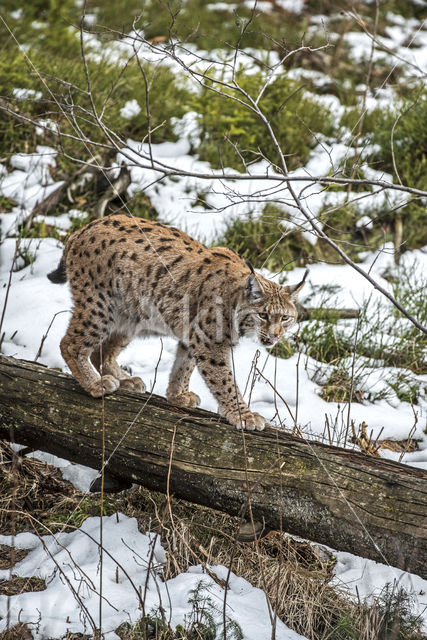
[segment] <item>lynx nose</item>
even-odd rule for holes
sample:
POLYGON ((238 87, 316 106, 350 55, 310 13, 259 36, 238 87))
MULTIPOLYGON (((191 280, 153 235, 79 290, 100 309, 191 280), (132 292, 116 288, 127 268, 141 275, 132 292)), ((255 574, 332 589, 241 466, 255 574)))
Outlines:
POLYGON ((275 341, 277 341, 281 336, 283 332, 281 326, 275 326, 270 330, 269 335, 269 337, 275 341))

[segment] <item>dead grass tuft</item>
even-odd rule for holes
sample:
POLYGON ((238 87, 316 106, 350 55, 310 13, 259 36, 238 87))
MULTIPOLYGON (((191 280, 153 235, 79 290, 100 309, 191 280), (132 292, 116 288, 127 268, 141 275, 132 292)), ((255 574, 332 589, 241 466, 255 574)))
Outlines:
POLYGON ((0 441, 0 533, 5 535, 25 529, 31 529, 26 513, 27 511, 36 519, 46 518, 64 509, 75 501, 80 494, 70 483, 64 481, 58 469, 39 461, 22 457, 15 453, 7 443, 0 441))
POLYGON ((11 596, 17 595, 26 592, 34 592, 46 590, 46 585, 45 580, 34 576, 28 577, 13 576, 8 580, 0 580, 0 595, 11 596))
POLYGON ((352 378, 343 368, 336 367, 328 379, 322 387, 320 395, 326 402, 340 402, 340 403, 352 401, 362 403, 363 399, 363 392, 352 385, 352 378))
POLYGON ((28 628, 25 624, 19 624, 14 627, 10 629, 0 632, 0 640, 33 640, 33 636, 28 628))

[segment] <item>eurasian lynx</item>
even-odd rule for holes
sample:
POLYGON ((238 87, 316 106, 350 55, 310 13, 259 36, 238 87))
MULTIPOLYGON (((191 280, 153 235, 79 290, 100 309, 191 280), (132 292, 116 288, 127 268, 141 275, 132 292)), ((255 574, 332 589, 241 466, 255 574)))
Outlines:
POLYGON ((266 422, 261 416, 249 410, 235 384, 230 365, 230 351, 242 335, 256 338, 264 345, 274 345, 297 319, 296 296, 305 280, 294 286, 280 286, 255 273, 252 267, 231 249, 219 247, 209 249, 176 228, 159 223, 119 214, 92 222, 71 236, 66 246, 59 267, 48 276, 52 282, 59 283, 69 281, 74 301, 73 314, 66 334, 61 342, 61 352, 73 375, 85 390, 95 397, 114 392, 118 387, 144 392, 145 386, 141 379, 129 376, 116 362, 117 355, 136 335, 172 336, 178 340, 176 359, 171 372, 167 396, 171 403, 185 407, 195 407, 201 400, 188 388, 191 375, 196 365, 219 405, 220 412, 236 427, 262 430, 266 422))

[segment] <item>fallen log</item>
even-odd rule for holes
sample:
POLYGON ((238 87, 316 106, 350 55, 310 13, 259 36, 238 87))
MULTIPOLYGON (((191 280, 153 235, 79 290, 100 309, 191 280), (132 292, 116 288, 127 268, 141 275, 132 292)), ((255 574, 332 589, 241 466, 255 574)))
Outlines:
POLYGON ((168 404, 164 398, 154 395, 119 392, 105 398, 104 403, 87 395, 70 376, 33 363, 0 356, 0 437, 43 450, 99 470, 101 463, 102 435, 104 423, 106 469, 121 478, 138 483, 150 489, 170 493, 178 497, 235 515, 246 513, 249 501, 254 517, 274 529, 280 529, 343 550, 413 572, 427 579, 427 471, 356 452, 307 441, 268 427, 264 432, 238 432, 217 415, 201 410, 182 410, 168 404))
POLYGON ((322 319, 330 321, 335 321, 341 319, 354 319, 359 317, 360 313, 360 309, 342 308, 306 307, 299 303, 297 303, 298 316, 298 320, 301 321, 313 319, 322 319))

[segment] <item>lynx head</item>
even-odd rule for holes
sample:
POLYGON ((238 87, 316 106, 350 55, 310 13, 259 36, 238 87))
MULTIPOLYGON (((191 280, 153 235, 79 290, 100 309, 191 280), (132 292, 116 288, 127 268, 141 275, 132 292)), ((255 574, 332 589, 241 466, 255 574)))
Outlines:
POLYGON ((250 262, 248 265, 252 272, 246 283, 246 297, 247 301, 245 312, 239 327, 240 335, 245 335, 256 339, 265 346, 271 346, 281 339, 286 331, 297 321, 296 299, 299 292, 304 285, 308 272, 306 271, 301 282, 291 286, 282 286, 270 281, 254 272, 250 262))

